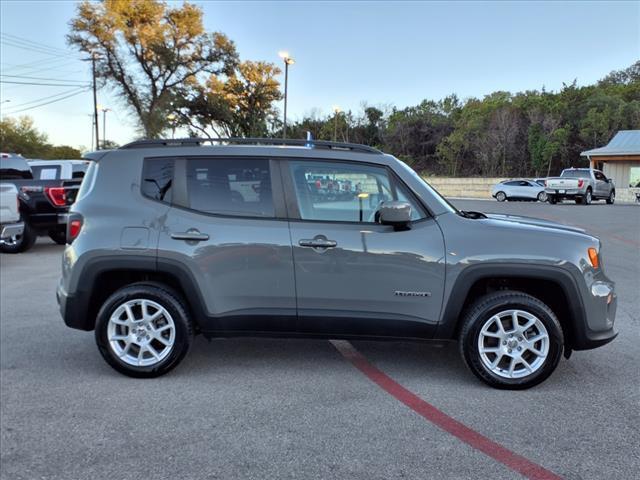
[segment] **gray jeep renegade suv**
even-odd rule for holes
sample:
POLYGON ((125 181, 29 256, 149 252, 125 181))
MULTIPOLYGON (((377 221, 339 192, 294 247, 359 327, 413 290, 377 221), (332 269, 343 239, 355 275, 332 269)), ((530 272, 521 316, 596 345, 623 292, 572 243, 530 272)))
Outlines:
POLYGON ((211 337, 250 335, 293 337, 458 340, 463 360, 476 376, 493 387, 519 389, 536 385, 552 374, 562 355, 607 344, 616 336, 613 325, 616 308, 614 285, 603 273, 600 241, 578 229, 536 219, 458 211, 402 162, 373 148, 360 145, 263 139, 211 141, 201 139, 137 141, 116 150, 95 152, 68 222, 68 242, 63 257, 63 274, 57 293, 63 320, 70 327, 94 332, 98 347, 105 360, 118 371, 134 377, 154 377, 168 372, 184 358, 196 333, 211 337))

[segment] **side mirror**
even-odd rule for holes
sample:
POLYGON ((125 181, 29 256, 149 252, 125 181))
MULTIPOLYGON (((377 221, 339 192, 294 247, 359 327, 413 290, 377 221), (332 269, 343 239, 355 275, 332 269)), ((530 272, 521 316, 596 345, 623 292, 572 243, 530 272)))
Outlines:
POLYGON ((411 220, 412 207, 409 203, 401 201, 388 201, 381 204, 378 211, 380 224, 393 226, 395 230, 406 230, 411 220))
POLYGON ((612 179, 611 178, 607 178, 606 181, 608 183, 612 183, 612 179))

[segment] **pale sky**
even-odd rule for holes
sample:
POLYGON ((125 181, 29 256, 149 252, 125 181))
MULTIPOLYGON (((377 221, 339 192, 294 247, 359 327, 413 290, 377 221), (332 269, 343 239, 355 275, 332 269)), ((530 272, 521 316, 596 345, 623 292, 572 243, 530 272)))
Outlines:
MULTIPOLYGON (((363 101, 371 105, 413 106, 426 98, 436 100, 455 92, 460 98, 483 96, 497 90, 520 91, 531 89, 557 90, 577 78, 579 85, 591 84, 613 70, 625 68, 640 58, 640 1, 617 2, 341 2, 229 2, 194 1, 203 8, 206 29, 224 32, 236 43, 241 59, 281 62, 276 52, 287 49, 296 60, 289 73, 289 120, 295 120, 316 109, 327 114, 335 104, 346 110, 358 110, 363 101)), ((75 95, 90 79, 89 65, 65 45, 65 35, 77 4, 71 1, 22 1, 0 0, 1 62, 0 115, 5 116, 30 115, 53 143, 87 148, 91 141, 92 96, 88 91, 75 95), (6 82, 42 82, 41 77, 74 86, 25 85, 6 82)), ((111 109, 107 114, 107 138, 122 144, 135 138, 135 118, 109 91, 99 91, 99 103, 111 109)))

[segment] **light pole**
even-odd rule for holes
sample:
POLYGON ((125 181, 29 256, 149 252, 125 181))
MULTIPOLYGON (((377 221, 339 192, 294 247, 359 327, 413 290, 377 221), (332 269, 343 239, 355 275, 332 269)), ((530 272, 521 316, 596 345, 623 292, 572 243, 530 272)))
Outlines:
POLYGON ((92 68, 92 83, 94 111, 95 132, 96 150, 100 149, 99 135, 98 116, 97 92, 96 77, 96 61, 99 57, 97 53, 92 52, 91 56, 92 68))
POLYGON ((106 108, 100 108, 103 113, 103 139, 102 137, 103 149, 107 148, 106 147, 106 113, 112 109, 106 108))
POLYGON ((284 110, 283 133, 283 139, 286 139, 287 119, 287 104, 288 82, 288 69, 289 65, 293 65, 295 62, 288 52, 284 51, 280 51, 279 56, 283 59, 285 66, 285 79, 284 102, 284 110))
POLYGON ((334 136, 333 141, 337 143, 337 136, 338 120, 338 116, 340 112, 341 114, 341 110, 339 106, 335 106, 333 107, 334 115, 334 136))
POLYGON ((166 118, 171 122, 172 134, 172 138, 173 140, 175 136, 176 122, 175 124, 176 116, 174 113, 169 113, 166 118))

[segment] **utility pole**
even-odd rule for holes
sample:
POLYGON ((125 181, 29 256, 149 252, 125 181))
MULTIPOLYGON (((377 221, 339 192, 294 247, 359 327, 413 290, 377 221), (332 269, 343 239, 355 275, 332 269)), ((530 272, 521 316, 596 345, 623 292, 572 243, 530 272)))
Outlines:
POLYGON ((91 57, 92 66, 93 88, 94 114, 95 132, 96 150, 100 149, 99 135, 98 114, 97 97, 96 74, 96 63, 97 54, 94 52, 92 52, 91 57))

